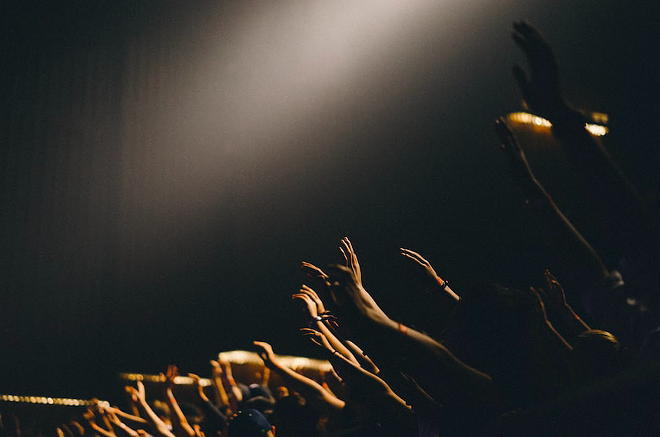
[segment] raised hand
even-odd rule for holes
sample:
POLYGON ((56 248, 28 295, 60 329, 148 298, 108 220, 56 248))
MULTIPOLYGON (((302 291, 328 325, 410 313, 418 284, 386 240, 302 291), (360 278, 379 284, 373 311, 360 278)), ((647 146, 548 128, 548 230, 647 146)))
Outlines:
POLYGON ((547 268, 544 272, 544 277, 546 285, 544 295, 543 295, 545 304, 552 310, 560 310, 568 307, 568 305, 563 287, 547 268))
POLYGON ((316 304, 317 312, 320 315, 326 312, 326 309, 323 302, 315 291, 311 288, 303 284, 299 292, 305 294, 310 297, 315 304, 316 304))
POLYGON ((264 362, 264 365, 270 368, 276 366, 277 359, 274 353, 271 345, 265 342, 258 341, 254 341, 253 344, 258 348, 257 352, 264 362))
POLYGON ((545 289, 539 287, 538 292, 541 295, 542 299, 551 315, 558 319, 559 323, 565 328, 567 328, 566 332, 569 337, 576 337, 582 332, 591 329, 588 324, 584 322, 572 308, 567 301, 563 287, 547 268, 544 272, 545 285, 545 289))
POLYGON ((536 113, 551 120, 562 113, 567 106, 561 94, 557 64, 550 45, 546 42, 538 30, 525 21, 513 22, 514 31, 512 35, 513 39, 526 55, 529 71, 529 75, 519 65, 515 65, 513 69, 514 77, 518 83, 524 98, 529 108, 536 113))
POLYGON ((332 346, 326 337, 320 332, 316 330, 309 328, 301 328, 300 332, 313 343, 322 348, 332 353, 337 352, 332 346))
POLYGON ((165 374, 160 373, 160 378, 162 382, 164 382, 166 388, 172 388, 175 384, 175 378, 179 375, 177 365, 169 365, 165 374))
POLYGON ((361 271, 357 256, 350 241, 347 236, 341 239, 341 245, 339 248, 344 258, 345 265, 352 270, 358 284, 362 285, 361 271))
POLYGON ((119 434, 131 437, 139 437, 137 432, 122 422, 114 412, 109 410, 110 409, 105 409, 105 413, 107 416, 114 429, 119 430, 119 434))
POLYGON ((401 248, 401 255, 413 261, 418 270, 424 274, 429 288, 434 289, 439 289, 454 300, 459 302, 460 298, 448 285, 448 281, 444 280, 439 277, 429 261, 422 257, 420 254, 409 249, 401 248))
POLYGON ((209 399, 206 395, 204 391, 204 387, 201 384, 201 380, 200 376, 192 373, 188 373, 188 376, 193 379, 193 383, 195 387, 197 390, 199 396, 202 401, 208 403, 209 399))
POLYGON ((334 299, 342 307, 342 314, 354 318, 354 321, 365 320, 365 318, 375 320, 390 320, 387 316, 380 308, 375 301, 364 288, 356 276, 355 271, 350 268, 339 265, 330 265, 328 269, 331 286, 330 291, 334 299))
POLYGON ((319 315, 317 305, 309 293, 305 288, 301 288, 298 293, 292 295, 292 299, 302 301, 304 305, 304 309, 309 319, 312 320, 316 319, 319 315))

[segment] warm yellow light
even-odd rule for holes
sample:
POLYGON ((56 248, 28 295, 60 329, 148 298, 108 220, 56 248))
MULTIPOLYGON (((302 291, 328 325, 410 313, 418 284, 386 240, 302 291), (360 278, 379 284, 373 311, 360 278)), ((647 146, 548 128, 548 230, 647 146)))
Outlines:
MULTIPOLYGON (((120 373, 120 378, 131 381, 145 381, 150 382, 157 383, 164 382, 159 375, 142 374, 130 373, 120 373)), ((187 376, 178 376, 174 378, 174 383, 180 385, 189 385, 193 384, 194 380, 187 376)), ((210 379, 205 378, 201 378, 200 383, 201 386, 210 386, 211 384, 210 379)))
MULTIPOLYGON (((328 371, 332 368, 331 364, 327 361, 294 356, 278 355, 278 360, 288 367, 293 368, 312 368, 321 371, 328 371)), ((236 364, 250 364, 261 365, 262 361, 258 354, 253 352, 237 350, 238 351, 221 352, 218 357, 222 361, 227 361, 236 364)))
MULTIPOLYGON (((532 125, 536 127, 551 128, 552 126, 551 122, 544 118, 525 112, 515 112, 508 115, 508 120, 519 123, 532 125)), ((605 136, 609 131, 607 127, 600 124, 586 124, 585 127, 593 136, 605 136)), ((591 115, 594 120, 599 123, 606 123, 608 119, 607 114, 597 113, 592 113, 591 115)))

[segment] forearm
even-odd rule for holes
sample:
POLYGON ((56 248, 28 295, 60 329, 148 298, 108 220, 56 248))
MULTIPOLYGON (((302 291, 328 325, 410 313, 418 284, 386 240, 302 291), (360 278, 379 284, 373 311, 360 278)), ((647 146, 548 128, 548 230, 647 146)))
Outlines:
POLYGON ((147 421, 151 426, 154 431, 161 434, 162 437, 175 437, 164 422, 161 420, 144 399, 138 399, 138 409, 144 414, 147 421))
POLYGON ((326 325, 324 321, 318 320, 314 320, 314 324, 318 330, 327 338, 333 348, 342 355, 351 361, 359 365, 358 361, 351 351, 338 339, 326 325))
POLYGON ((542 229, 543 235, 554 254, 561 263, 573 280, 572 288, 583 289, 592 284, 597 282, 606 276, 607 270, 599 256, 593 248, 565 216, 556 205, 549 195, 535 179, 532 183, 536 186, 537 195, 529 200, 529 206, 542 229))
POLYGON ((400 413, 404 410, 409 410, 406 402, 393 391, 386 382, 377 376, 365 370, 355 363, 347 359, 336 351, 327 351, 328 359, 341 376, 352 386, 359 389, 370 401, 373 404, 380 408, 393 412, 400 413))
POLYGON ((363 337, 362 343, 368 346, 374 353, 378 361, 390 368, 399 368, 411 376, 427 391, 442 404, 450 404, 473 405, 477 403, 488 402, 495 397, 491 377, 461 362, 444 346, 430 337, 406 326, 390 319, 370 319, 361 324, 359 330, 363 337), (402 362, 401 357, 411 358, 402 362))
MULTIPOLYGON (((140 425, 143 426, 148 423, 144 418, 131 414, 125 412, 117 408, 112 409, 112 413, 113 412, 118 416, 119 416, 124 419, 140 425)), ((137 411, 137 406, 136 409, 137 411)))
POLYGON ((230 407, 234 412, 238 411, 238 407, 242 400, 242 393, 240 389, 233 378, 233 376, 229 376, 224 372, 221 378, 221 386, 230 388, 229 393, 227 393, 228 403, 230 407))
POLYGON ((344 407, 345 403, 326 390, 319 384, 313 380, 304 376, 277 362, 273 362, 272 370, 278 373, 282 379, 286 382, 286 385, 297 391, 308 400, 308 402, 320 411, 329 414, 338 413, 344 407))
POLYGON ((579 112, 567 106, 550 120, 553 124, 553 133, 563 144, 570 158, 575 164, 587 188, 590 201, 602 220, 608 221, 616 232, 611 237, 619 240, 623 250, 634 255, 645 253, 648 257, 651 250, 657 256, 658 246, 658 227, 644 204, 642 198, 601 143, 589 133, 585 127, 585 119, 579 112))
POLYGON ((166 396, 168 404, 170 408, 170 416, 174 433, 179 437, 182 436, 187 436, 192 437, 196 434, 189 424, 184 414, 180 408, 173 394, 172 389, 168 387, 166 390, 166 396))
POLYGON ((571 340, 575 338, 583 332, 591 329, 575 312, 568 304, 561 307, 563 308, 548 311, 549 316, 555 325, 561 327, 562 332, 564 332, 568 339, 571 340))
POLYGON ((229 399, 222 381, 221 377, 215 374, 212 379, 212 383, 216 404, 220 406, 226 406, 230 404, 229 399))

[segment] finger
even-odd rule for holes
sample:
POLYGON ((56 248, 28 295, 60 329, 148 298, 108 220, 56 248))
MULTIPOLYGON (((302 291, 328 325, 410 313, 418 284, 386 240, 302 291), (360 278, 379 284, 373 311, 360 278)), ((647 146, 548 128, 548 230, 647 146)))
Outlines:
POLYGON ((560 284, 558 280, 556 278, 549 270, 550 269, 546 269, 544 272, 544 277, 545 275, 546 281, 550 284, 554 284, 552 285, 560 286, 560 284))
POLYGON ((430 265, 429 261, 425 259, 422 255, 416 252, 409 249, 402 248, 402 251, 404 251, 410 255, 411 255, 421 264, 427 266, 431 266, 430 265))
POLYGON ((348 249, 349 252, 353 254, 354 254, 354 249, 350 240, 348 237, 344 237, 342 240, 348 249))
POLYGON ((293 296, 305 297, 311 300, 315 303, 313 298, 312 297, 309 292, 301 288, 298 293, 294 294, 293 296))
POLYGON ((308 287, 305 288, 304 286, 300 288, 297 294, 303 294, 313 300, 317 300, 318 299, 318 295, 311 289, 308 287))
POLYGON ((518 32, 525 34, 535 31, 535 28, 528 22, 524 20, 519 20, 521 21, 515 21, 513 24, 514 29, 518 32))
POLYGON ((304 284, 300 290, 309 295, 316 301, 321 301, 321 300, 317 293, 311 288, 305 285, 304 284))
POLYGON ((344 259, 345 264, 349 267, 350 263, 349 257, 344 248, 343 247, 339 247, 339 249, 344 259))
POLYGON ((345 266, 338 264, 330 264, 326 269, 328 272, 330 278, 343 278, 348 277, 352 274, 352 270, 345 266))
POLYGON ((527 58, 534 55, 534 52, 531 46, 529 39, 524 35, 518 32, 514 31, 511 35, 514 42, 523 52, 527 58))
POLYGON ((403 252, 400 254, 407 258, 412 260, 413 261, 417 264, 421 266, 423 266, 423 264, 420 260, 413 256, 407 253, 403 253, 403 252))
POLYGON ((319 277, 323 279, 327 279, 328 276, 318 267, 310 263, 302 261, 302 267, 306 272, 309 276, 315 277, 319 277))
POLYGON ((535 289, 535 290, 539 296, 540 296, 544 303, 548 301, 548 296, 544 289, 541 287, 537 288, 539 289, 535 289))
POLYGON ((540 295, 540 294, 534 287, 530 287, 529 289, 538 300, 539 302, 543 304, 543 301, 540 295))

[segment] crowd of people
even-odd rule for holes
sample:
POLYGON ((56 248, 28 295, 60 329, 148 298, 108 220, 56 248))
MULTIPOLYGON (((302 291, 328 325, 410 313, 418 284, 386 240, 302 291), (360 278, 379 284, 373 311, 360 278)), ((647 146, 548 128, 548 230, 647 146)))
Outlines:
MULTIPOLYGON (((266 341, 253 342, 265 365, 261 381, 247 385, 233 379, 230 363, 212 361, 212 395, 205 391, 199 376, 191 374, 197 389, 194 404, 177 402, 172 389, 178 371, 172 365, 162 377, 162 391, 155 402, 148 402, 143 382, 127 387, 128 403, 120 409, 99 403, 80 417, 52 427, 60 437, 129 437, 304 436, 627 436, 660 435, 660 421, 654 411, 660 400, 660 346, 656 274, 660 252, 659 232, 640 197, 599 142, 586 129, 587 118, 567 102, 560 89, 557 64, 551 48, 536 29, 526 22, 515 22, 513 38, 528 60, 528 70, 514 66, 514 74, 529 110, 552 122, 552 134, 559 140, 582 179, 590 207, 604 223, 619 260, 615 268, 607 268, 599 254, 566 217, 537 178, 504 117, 495 121, 495 131, 530 214, 542 230, 553 258, 558 261, 556 272, 539 272, 539 282, 528 289, 511 289, 494 284, 463 291, 452 288, 420 253, 401 247, 401 253, 419 272, 439 306, 435 326, 426 330, 441 333, 437 338, 391 318, 364 287, 358 258, 349 238, 343 238, 339 247, 345 263, 320 267, 303 261, 302 268, 310 280, 291 296, 303 306, 309 324, 299 330, 331 364, 333 370, 317 380, 286 366, 266 341), (270 371, 283 383, 273 386, 270 371)), ((19 417, 10 413, 1 415, 0 437, 37 436, 48 431, 21 429, 19 417)))

